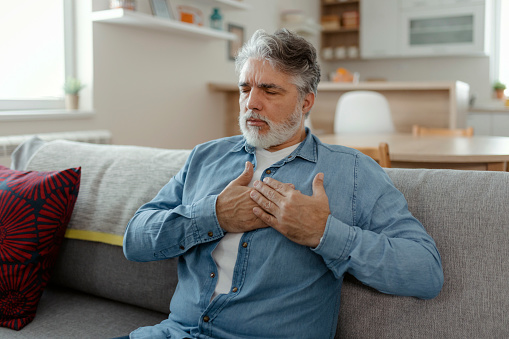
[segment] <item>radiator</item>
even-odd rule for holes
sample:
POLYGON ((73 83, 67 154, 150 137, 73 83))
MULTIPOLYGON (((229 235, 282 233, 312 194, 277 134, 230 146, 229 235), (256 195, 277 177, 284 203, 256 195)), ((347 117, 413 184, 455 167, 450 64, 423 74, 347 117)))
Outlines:
POLYGON ((24 135, 4 136, 0 137, 0 157, 5 157, 10 156, 17 146, 18 146, 31 137, 36 136, 45 141, 48 141, 60 139, 99 144, 111 144, 111 132, 107 130, 92 130, 90 131, 60 132, 54 133, 47 133, 24 135))

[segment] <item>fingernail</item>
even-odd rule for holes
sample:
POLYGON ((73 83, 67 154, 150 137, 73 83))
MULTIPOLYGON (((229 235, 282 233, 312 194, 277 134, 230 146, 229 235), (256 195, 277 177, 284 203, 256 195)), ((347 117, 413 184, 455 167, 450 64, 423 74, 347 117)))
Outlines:
POLYGON ((254 181, 253 186, 255 187, 259 187, 260 186, 260 182, 261 181, 258 180, 254 181))

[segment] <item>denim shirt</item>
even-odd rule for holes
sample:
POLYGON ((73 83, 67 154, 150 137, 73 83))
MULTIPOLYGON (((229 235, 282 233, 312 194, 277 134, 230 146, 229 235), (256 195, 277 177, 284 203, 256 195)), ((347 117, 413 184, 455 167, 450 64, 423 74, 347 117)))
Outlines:
POLYGON ((220 139, 196 146, 181 171, 166 184, 154 199, 141 207, 128 224, 124 239, 124 253, 129 260, 147 261, 178 257, 179 282, 171 302, 169 318, 158 325, 141 328, 131 333, 131 338, 268 338, 333 338, 337 324, 343 275, 348 272, 365 284, 385 293, 426 299, 435 297, 443 285, 443 275, 440 256, 433 240, 408 210, 405 198, 393 185, 386 173, 370 158, 353 149, 341 146, 324 144, 308 131, 307 137, 293 153, 265 170, 262 179, 267 176, 286 183, 293 183, 303 194, 312 195, 312 181, 317 173, 324 172, 324 184, 331 210, 321 242, 315 249, 294 243, 270 227, 244 233, 240 242, 230 292, 210 300, 216 286, 217 268, 211 254, 225 233, 218 222, 215 206, 217 197, 227 184, 243 172, 247 160, 256 166, 255 151, 241 136, 220 139))

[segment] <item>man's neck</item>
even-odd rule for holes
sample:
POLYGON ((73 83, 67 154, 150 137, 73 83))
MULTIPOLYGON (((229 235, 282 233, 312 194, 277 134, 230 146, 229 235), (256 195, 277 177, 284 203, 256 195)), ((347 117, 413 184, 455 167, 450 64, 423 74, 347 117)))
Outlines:
POLYGON ((270 147, 265 149, 266 150, 270 152, 275 152, 292 146, 301 143, 306 137, 306 132, 305 128, 302 128, 299 133, 297 133, 291 138, 287 141, 282 144, 270 147))

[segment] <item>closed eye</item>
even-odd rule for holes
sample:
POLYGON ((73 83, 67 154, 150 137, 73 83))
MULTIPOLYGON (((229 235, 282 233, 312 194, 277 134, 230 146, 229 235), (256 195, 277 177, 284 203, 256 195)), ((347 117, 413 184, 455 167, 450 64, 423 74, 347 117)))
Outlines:
POLYGON ((286 90, 280 86, 279 86, 275 84, 267 84, 263 83, 258 86, 258 87, 264 89, 267 94, 274 95, 284 93, 286 92, 286 90))

